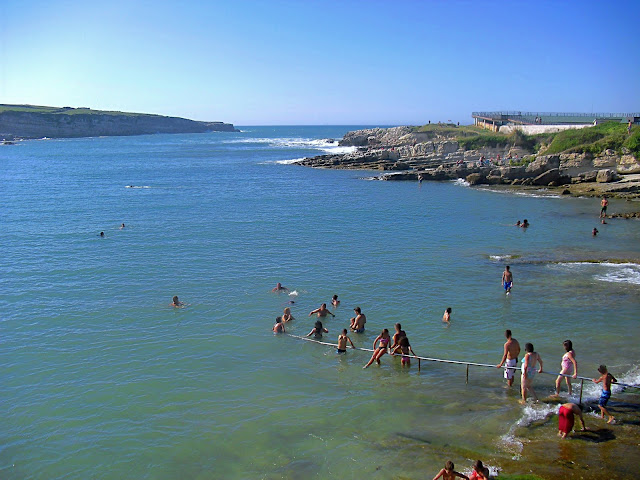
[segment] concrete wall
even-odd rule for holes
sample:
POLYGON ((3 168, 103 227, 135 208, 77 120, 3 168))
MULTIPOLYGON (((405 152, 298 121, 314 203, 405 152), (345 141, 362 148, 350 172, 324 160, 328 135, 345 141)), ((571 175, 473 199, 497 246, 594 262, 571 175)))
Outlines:
POLYGON ((554 133, 565 130, 574 129, 580 129, 593 126, 593 122, 588 124, 566 125, 504 125, 499 128, 499 133, 511 134, 516 128, 526 134, 532 135, 533 134, 550 133, 554 133))

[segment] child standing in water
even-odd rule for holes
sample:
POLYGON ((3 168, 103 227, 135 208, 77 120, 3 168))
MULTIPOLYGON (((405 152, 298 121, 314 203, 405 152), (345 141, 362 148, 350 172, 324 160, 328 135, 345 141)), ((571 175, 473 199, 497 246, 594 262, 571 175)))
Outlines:
POLYGON ((339 354, 346 353, 347 341, 351 344, 351 347, 355 349, 356 348, 351 340, 348 336, 347 333, 347 329, 343 329, 342 333, 338 338, 338 342, 337 353, 339 354))
POLYGON ((469 480, 469 477, 454 470, 455 467, 453 461, 447 461, 444 468, 440 470, 440 472, 435 476, 433 480, 437 480, 441 478, 444 480, 453 480, 457 477, 463 478, 469 480))
POLYGON ((397 353, 402 353, 401 362, 402 366, 410 366, 410 359, 409 354, 416 356, 411 347, 408 338, 405 336, 400 338, 399 345, 391 352, 391 356, 397 353))
POLYGON ((611 383, 617 383, 617 379, 613 375, 609 373, 605 365, 599 365, 598 372, 602 375, 597 379, 593 379, 593 383, 602 383, 602 393, 599 402, 599 407, 601 411, 601 416, 604 420, 605 413, 609 418, 607 422, 608 424, 616 422, 614 416, 607 411, 606 406, 611 395, 611 383))

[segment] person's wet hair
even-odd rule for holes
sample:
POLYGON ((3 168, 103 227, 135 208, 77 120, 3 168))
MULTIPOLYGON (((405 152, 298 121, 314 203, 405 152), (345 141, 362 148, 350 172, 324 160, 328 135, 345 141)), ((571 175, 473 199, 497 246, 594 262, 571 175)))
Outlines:
POLYGON ((534 351, 534 348, 532 343, 526 343, 525 346, 525 351, 530 353, 534 351))
POLYGON ((565 340, 563 343, 563 345, 566 351, 568 352, 572 350, 572 342, 569 340, 565 340))
POLYGON ((316 320, 315 325, 316 330, 321 330, 323 329, 323 325, 321 321, 317 321, 316 320))
POLYGON ((447 461, 445 465, 445 470, 450 471, 454 470, 455 466, 453 462, 451 461, 447 461))
POLYGON ((506 338, 510 338, 512 337, 512 333, 510 329, 506 329, 505 332, 505 336, 506 338))
POLYGON ((402 328, 400 323, 396 323, 395 326, 397 330, 401 330, 402 328))
POLYGON ((361 311, 360 307, 356 307, 355 306, 354 311, 359 314, 361 313, 361 311))
POLYGON ((603 374, 607 373, 607 369, 606 365, 600 365, 598 368, 598 373, 599 371, 602 375, 603 374))

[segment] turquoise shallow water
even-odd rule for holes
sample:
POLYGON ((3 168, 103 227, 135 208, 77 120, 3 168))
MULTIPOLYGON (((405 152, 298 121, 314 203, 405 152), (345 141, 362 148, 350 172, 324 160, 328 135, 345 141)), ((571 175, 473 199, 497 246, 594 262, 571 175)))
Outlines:
MULTIPOLYGON (((379 330, 401 321, 417 354, 495 364, 500 360, 504 328, 511 328, 521 343, 532 341, 550 370, 558 371, 564 338, 573 339, 582 374, 595 377, 597 365, 605 362, 622 381, 637 382, 640 362, 637 351, 640 269, 636 263, 576 263, 580 260, 639 259, 640 223, 621 220, 599 225, 597 199, 552 198, 472 189, 456 183, 375 182, 363 180, 367 172, 315 170, 287 164, 288 160, 337 150, 323 138, 340 138, 350 127, 245 127, 243 133, 151 136, 31 141, 0 149, 2 191, 0 290, 0 416, 0 476, 5 479, 166 478, 418 478, 435 474, 449 456, 459 462, 479 457, 498 467, 510 457, 526 464, 526 425, 551 413, 551 406, 519 407, 516 393, 504 391, 499 370, 472 369, 466 386, 464 367, 434 364, 405 371, 392 358, 363 371, 368 354, 354 351, 338 358, 331 348, 271 334, 271 325, 290 297, 295 321, 286 327, 294 334, 306 334, 314 324, 306 314, 337 292, 343 303, 325 323, 333 342, 358 304, 368 316, 367 333, 351 336, 357 346, 369 347, 379 330), (505 297, 499 282, 506 261, 512 265, 515 283, 512 297, 505 297), (293 297, 269 292, 278 280, 299 294, 293 297), (445 328, 440 319, 447 305, 453 308, 453 324, 445 328), (526 217, 533 226, 527 231, 506 226, 526 217), (190 305, 184 309, 168 308, 173 294, 190 305), (596 225, 602 234, 594 239, 589 233, 596 225)), ((553 376, 536 380, 541 397, 551 393, 553 376)), ((638 208, 613 200, 611 211, 638 208)), ((599 390, 589 385, 584 394, 593 399, 599 390)))

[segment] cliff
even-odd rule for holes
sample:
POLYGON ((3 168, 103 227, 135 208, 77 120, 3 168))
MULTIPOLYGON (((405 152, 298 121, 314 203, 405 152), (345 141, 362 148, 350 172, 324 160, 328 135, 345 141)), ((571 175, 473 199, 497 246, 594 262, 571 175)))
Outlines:
POLYGON ((146 114, 92 110, 88 108, 63 108, 22 105, 0 105, 0 139, 28 138, 53 138, 107 136, 122 136, 161 133, 199 133, 211 131, 233 132, 238 131, 233 125, 221 122, 204 122, 175 117, 146 114))

